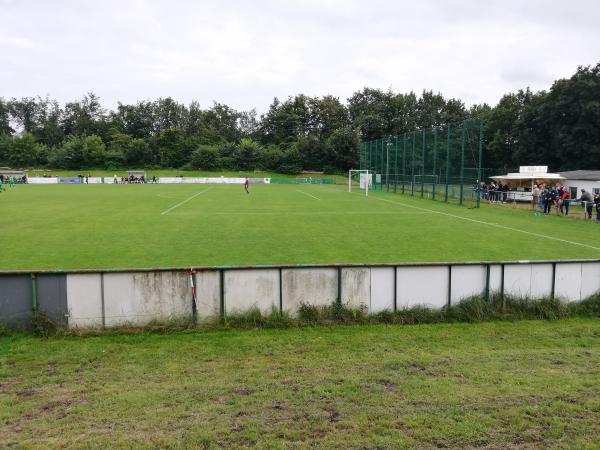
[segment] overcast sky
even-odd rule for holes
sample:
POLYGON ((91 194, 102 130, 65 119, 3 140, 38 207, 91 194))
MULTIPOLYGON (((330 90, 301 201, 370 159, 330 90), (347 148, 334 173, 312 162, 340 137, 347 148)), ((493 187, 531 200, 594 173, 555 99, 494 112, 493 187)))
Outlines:
POLYGON ((197 99, 206 108, 215 100, 239 110, 255 109, 264 113, 275 96, 281 99, 301 93, 313 96, 332 94, 345 101, 352 93, 366 86, 403 92, 431 90, 462 99, 467 104, 486 102, 495 105, 503 94, 528 86, 535 90, 549 89, 554 79, 571 76, 578 66, 600 63, 600 0, 481 0, 343 1, 339 0, 269 1, 185 1, 99 0, 95 1, 39 0, 0 0, 0 98, 47 95, 62 102, 79 99, 90 90, 100 96, 104 107, 113 109, 119 101, 126 103, 169 96, 186 104, 197 99))

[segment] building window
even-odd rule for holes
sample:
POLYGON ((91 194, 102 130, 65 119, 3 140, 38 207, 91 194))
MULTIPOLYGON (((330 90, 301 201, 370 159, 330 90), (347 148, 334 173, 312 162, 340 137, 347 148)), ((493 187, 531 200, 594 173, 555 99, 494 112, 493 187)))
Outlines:
POLYGON ((578 187, 570 187, 570 198, 575 199, 577 198, 578 187))

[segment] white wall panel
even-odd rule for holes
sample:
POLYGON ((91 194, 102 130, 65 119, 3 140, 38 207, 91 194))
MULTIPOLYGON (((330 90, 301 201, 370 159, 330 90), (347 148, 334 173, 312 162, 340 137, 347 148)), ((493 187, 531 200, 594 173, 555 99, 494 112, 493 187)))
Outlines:
POLYGON ((502 286, 502 265, 491 265, 490 268, 490 287, 489 285, 491 295, 496 294, 501 292, 502 286))
POLYGON ((270 313, 273 307, 279 309, 279 269, 257 269, 255 270, 229 270, 224 273, 225 289, 225 313, 244 311, 254 308, 258 308, 262 313, 270 313))
POLYGON ((344 268, 342 271, 342 302, 343 304, 353 308, 358 308, 364 305, 364 307, 368 308, 371 300, 371 268, 344 268))
POLYGON ((468 265, 470 266, 453 266, 452 269, 451 296, 451 303, 455 304, 459 302, 463 299, 483 294, 485 290, 486 278, 486 266, 474 266, 468 265))
POLYGON ((577 301, 581 299, 581 288, 582 284, 581 280, 582 272, 582 263, 560 263, 556 265, 556 274, 555 297, 561 299, 569 301, 577 301))
POLYGON ((552 295, 553 271, 552 264, 531 264, 531 273, 530 278, 531 282, 530 287, 530 292, 529 296, 533 299, 548 298, 552 295))
POLYGON ((196 296, 197 300, 196 304, 198 320, 203 321, 213 318, 220 315, 220 273, 217 271, 201 271, 196 273, 196 296))
POLYGON ((394 309, 394 280, 395 272, 393 267, 371 268, 371 281, 370 285, 371 289, 371 298, 369 310, 370 313, 375 313, 386 310, 393 311, 394 309))
POLYGON ((101 274, 67 274, 67 307, 69 312, 68 325, 71 328, 102 327, 102 307, 101 284, 101 274))
POLYGON ((504 291, 505 295, 517 298, 525 298, 530 297, 531 291, 531 272, 532 274, 531 264, 507 264, 505 267, 505 276, 504 291))
POLYGON ((600 263, 582 263, 582 276, 581 295, 581 299, 587 298, 595 294, 600 292, 600 263))
POLYGON ((447 304, 448 288, 449 276, 447 267, 442 266, 440 267, 398 267, 397 272, 397 308, 409 307, 417 305, 422 305, 441 308, 447 304))
POLYGON ((108 273, 104 275, 104 284, 105 322, 107 327, 127 324, 136 325, 144 325, 154 321, 164 321, 181 318, 192 314, 192 305, 191 290, 187 272, 141 272, 139 273, 108 273))
POLYGON ((283 280, 283 310, 296 314, 301 303, 316 305, 328 305, 333 303, 337 299, 338 281, 338 272, 337 268, 323 268, 309 269, 300 268, 298 269, 284 269, 282 274, 283 280))

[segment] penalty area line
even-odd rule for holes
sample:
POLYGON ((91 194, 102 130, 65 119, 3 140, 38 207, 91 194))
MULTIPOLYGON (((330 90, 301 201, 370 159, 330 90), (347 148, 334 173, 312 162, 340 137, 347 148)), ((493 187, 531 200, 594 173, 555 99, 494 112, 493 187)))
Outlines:
POLYGON ((212 189, 212 187, 210 187, 206 189, 197 193, 177 204, 169 208, 161 213, 161 215, 165 215, 167 214, 178 207, 188 202, 194 198, 212 189))
POLYGON ((372 197, 378 200, 394 204, 405 207, 429 212, 463 220, 471 222, 490 226, 520 233, 532 236, 556 241, 600 251, 600 247, 595 247, 590 245, 546 235, 539 233, 531 232, 503 225, 465 217, 449 213, 442 212, 419 207, 376 197, 372 197))
POLYGON ((321 199, 317 197, 305 192, 301 190, 296 190, 296 192, 298 192, 313 198, 314 199, 319 200, 317 201, 321 201, 321 199))

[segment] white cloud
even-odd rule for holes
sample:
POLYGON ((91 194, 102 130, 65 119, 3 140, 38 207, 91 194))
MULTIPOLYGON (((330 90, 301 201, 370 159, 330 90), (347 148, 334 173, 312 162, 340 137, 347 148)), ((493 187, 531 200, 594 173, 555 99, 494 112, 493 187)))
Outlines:
POLYGON ((450 97, 458 97, 469 104, 483 102, 495 104, 504 93, 523 88, 548 89, 554 79, 571 75, 578 66, 600 62, 600 5, 593 1, 491 0, 482 3, 474 0, 370 1, 315 0, 303 1, 143 1, 0 1, 0 96, 14 97, 50 94, 62 102, 80 98, 90 90, 101 96, 104 106, 113 108, 117 101, 128 102, 168 95, 186 103, 195 100, 208 107, 214 99, 238 109, 265 111, 275 96, 282 98, 299 93, 310 95, 332 94, 343 99, 365 86, 405 92, 432 89, 450 97))

